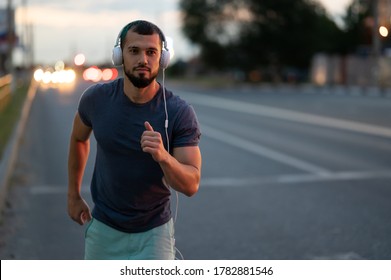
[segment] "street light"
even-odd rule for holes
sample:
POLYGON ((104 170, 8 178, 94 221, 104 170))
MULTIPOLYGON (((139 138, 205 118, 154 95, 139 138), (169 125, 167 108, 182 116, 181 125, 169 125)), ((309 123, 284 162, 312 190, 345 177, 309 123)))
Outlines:
POLYGON ((386 29, 388 28, 384 26, 380 26, 379 29, 379 34, 383 37, 387 37, 389 33, 388 29, 386 29))
POLYGON ((86 60, 85 55, 80 53, 81 54, 77 54, 74 59, 74 62, 76 66, 82 66, 85 62, 86 60))

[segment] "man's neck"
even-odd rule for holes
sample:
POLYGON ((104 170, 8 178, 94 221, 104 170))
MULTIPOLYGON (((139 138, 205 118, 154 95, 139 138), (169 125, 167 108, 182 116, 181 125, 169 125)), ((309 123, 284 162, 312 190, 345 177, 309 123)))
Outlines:
POLYGON ((133 85, 130 81, 125 78, 124 79, 124 92, 125 94, 133 103, 140 104, 146 103, 153 99, 160 87, 156 80, 155 80, 148 86, 144 88, 138 88, 133 85))

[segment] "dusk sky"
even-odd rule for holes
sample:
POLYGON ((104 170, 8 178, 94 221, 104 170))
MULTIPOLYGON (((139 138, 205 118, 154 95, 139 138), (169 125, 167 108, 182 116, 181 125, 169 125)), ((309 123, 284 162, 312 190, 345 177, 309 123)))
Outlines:
MULTIPOLYGON (((163 31, 167 37, 172 37, 174 44, 175 58, 187 58, 197 53, 197 48, 191 45, 182 34, 180 28, 180 12, 178 8, 178 0, 144 0, 140 1, 118 0, 60 0, 27 0, 27 10, 21 8, 23 0, 14 0, 13 4, 16 8, 16 18, 17 30, 21 32, 21 27, 27 22, 32 23, 34 27, 34 36, 35 62, 50 65, 59 60, 70 61, 76 53, 82 52, 87 56, 87 63, 98 63, 110 60, 113 45, 120 29, 129 22, 136 19, 144 19, 156 23, 163 31)), ((333 16, 341 15, 351 0, 319 0, 333 16)), ((17 63, 21 56, 20 52, 16 52, 15 59, 17 63)))

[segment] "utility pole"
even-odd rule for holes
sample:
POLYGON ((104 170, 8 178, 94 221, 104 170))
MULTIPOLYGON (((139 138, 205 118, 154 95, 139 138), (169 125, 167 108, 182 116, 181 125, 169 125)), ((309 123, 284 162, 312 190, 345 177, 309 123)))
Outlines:
POLYGON ((372 35, 372 46, 373 64, 374 62, 373 71, 373 84, 376 88, 377 87, 379 86, 380 74, 380 64, 381 44, 379 34, 379 0, 372 0, 372 8, 373 20, 374 20, 373 24, 372 35))
POLYGON ((34 53, 33 46, 33 25, 29 18, 27 2, 27 0, 22 0, 21 5, 23 9, 23 13, 22 34, 23 58, 23 63, 26 68, 27 69, 29 69, 33 66, 34 62, 33 51, 34 53))
POLYGON ((34 27, 33 23, 29 23, 28 26, 28 65, 30 68, 35 65, 34 58, 34 27))
POLYGON ((27 68, 28 68, 29 64, 29 52, 29 42, 28 23, 27 5, 26 1, 28 0, 22 0, 21 4, 22 10, 23 8, 23 13, 22 34, 22 38, 23 58, 23 66, 27 68))
POLYGON ((14 28, 14 19, 12 5, 12 0, 7 0, 7 44, 6 65, 6 70, 9 74, 13 74, 13 57, 12 59, 13 53, 13 47, 15 39, 14 28))

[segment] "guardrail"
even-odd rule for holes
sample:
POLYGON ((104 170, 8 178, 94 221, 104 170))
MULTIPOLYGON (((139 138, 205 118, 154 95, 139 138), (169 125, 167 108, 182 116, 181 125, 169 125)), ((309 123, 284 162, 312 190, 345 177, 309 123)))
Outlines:
POLYGON ((2 77, 0 77, 0 111, 2 111, 8 102, 10 98, 11 88, 12 76, 13 75, 9 74, 2 77))

